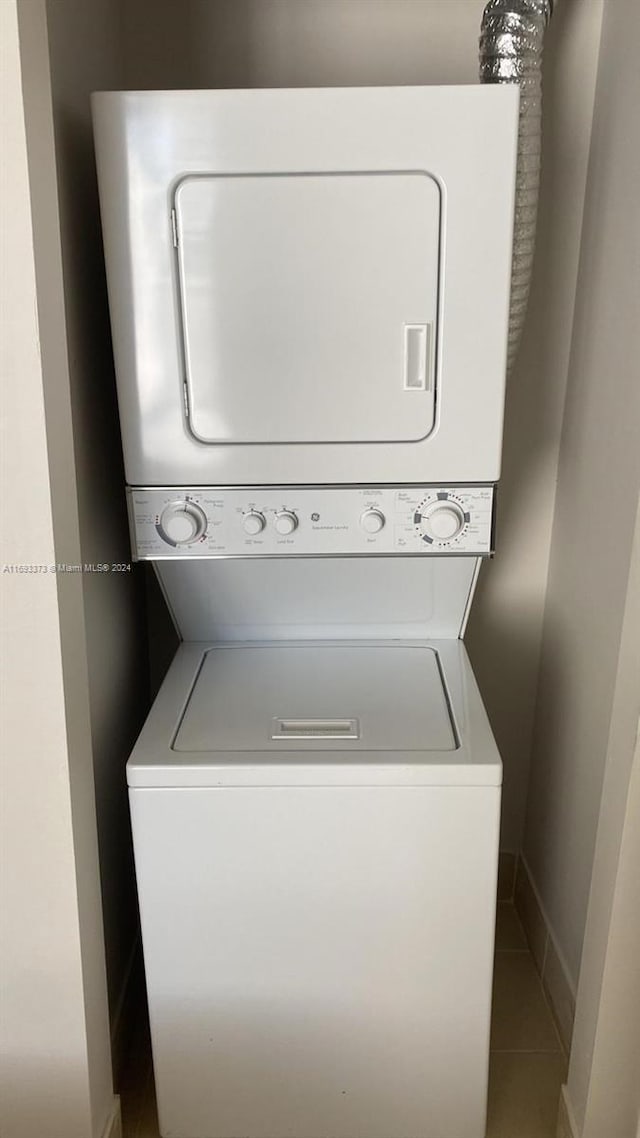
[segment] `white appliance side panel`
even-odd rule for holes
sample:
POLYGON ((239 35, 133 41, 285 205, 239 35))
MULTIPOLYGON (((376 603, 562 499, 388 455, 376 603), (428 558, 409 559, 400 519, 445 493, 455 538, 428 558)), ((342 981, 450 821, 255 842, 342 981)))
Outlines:
POLYGON ((437 326, 440 218, 440 192, 437 182, 424 172, 284 174, 198 177, 181 180, 175 194, 176 232, 190 430, 203 443, 266 443, 403 441, 424 438, 433 429, 435 400, 432 351, 437 326), (424 348, 412 358, 409 326, 413 326, 417 350, 421 328, 424 348))
POLYGON ((226 641, 363 638, 458 638, 469 605, 477 574, 478 559, 471 557, 449 558, 359 558, 210 560, 202 559, 157 562, 153 563, 179 634, 185 641, 226 641))
MULTIPOLYGON (((518 87, 470 86, 432 87, 102 93, 93 96, 94 130, 126 476, 130 485, 240 485, 250 483, 448 482, 493 482, 499 478, 505 376, 518 116, 518 87), (440 278, 435 366, 436 422, 424 441, 308 444, 208 445, 197 441, 186 420, 185 364, 180 331, 180 295, 171 217, 175 187, 182 178, 207 174, 336 173, 357 170, 375 172, 422 170, 438 181, 441 191, 440 278)), ((409 400, 421 392, 406 391, 409 400)))
POLYGON ((485 1131, 500 788, 264 788, 260 789, 132 790, 130 797, 161 1133, 182 1138, 408 1138, 483 1138, 485 1131))

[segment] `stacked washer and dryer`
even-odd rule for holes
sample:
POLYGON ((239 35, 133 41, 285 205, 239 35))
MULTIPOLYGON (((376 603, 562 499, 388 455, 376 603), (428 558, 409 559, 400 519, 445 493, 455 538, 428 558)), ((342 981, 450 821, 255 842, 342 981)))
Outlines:
POLYGON ((482 1138, 485 1126, 501 778, 501 763, 462 640, 481 560, 493 552, 495 488, 500 468, 518 116, 517 88, 483 87, 100 93, 92 100, 133 556, 153 563, 182 642, 127 766, 160 1127, 165 1138, 482 1138))

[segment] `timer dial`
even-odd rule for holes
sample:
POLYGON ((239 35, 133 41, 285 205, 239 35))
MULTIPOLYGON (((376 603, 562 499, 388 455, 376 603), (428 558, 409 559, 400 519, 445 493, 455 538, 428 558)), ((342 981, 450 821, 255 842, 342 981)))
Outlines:
POLYGON ((464 525, 464 513, 455 503, 448 503, 444 505, 438 505, 428 512, 425 521, 431 536, 437 540, 447 541, 455 537, 462 529, 464 525))
POLYGON ((164 541, 175 546, 188 546, 199 540, 207 530, 207 518, 203 510, 191 500, 186 499, 172 502, 165 507, 160 517, 158 528, 160 534, 164 541))
POLYGON ((449 542, 459 535, 469 519, 460 505, 449 497, 430 503, 423 503, 417 512, 414 519, 425 541, 434 542, 449 542))

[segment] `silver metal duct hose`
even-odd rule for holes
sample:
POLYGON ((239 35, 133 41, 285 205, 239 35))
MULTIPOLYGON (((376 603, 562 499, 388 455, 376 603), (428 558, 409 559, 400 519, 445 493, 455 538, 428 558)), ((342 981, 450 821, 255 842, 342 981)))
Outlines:
POLYGON ((489 0, 483 14, 480 41, 480 79, 482 83, 517 83, 520 88, 519 133, 517 164, 514 233, 508 342, 507 371, 511 371, 517 352, 526 312, 534 252, 541 152, 542 53, 545 29, 552 15, 554 0, 489 0))

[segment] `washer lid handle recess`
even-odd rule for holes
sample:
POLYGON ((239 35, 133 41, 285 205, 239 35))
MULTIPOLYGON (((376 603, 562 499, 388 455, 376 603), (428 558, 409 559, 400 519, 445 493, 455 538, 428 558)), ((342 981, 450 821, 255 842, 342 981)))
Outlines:
POLYGON ((272 729, 271 734, 272 739, 282 740, 319 739, 325 738, 342 739, 358 739, 360 735, 360 727, 358 718, 338 719, 296 719, 273 718, 271 722, 272 729))

